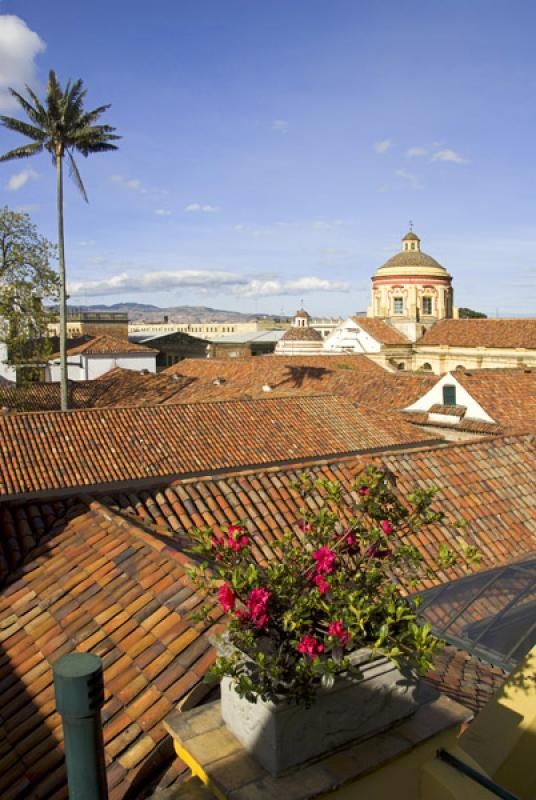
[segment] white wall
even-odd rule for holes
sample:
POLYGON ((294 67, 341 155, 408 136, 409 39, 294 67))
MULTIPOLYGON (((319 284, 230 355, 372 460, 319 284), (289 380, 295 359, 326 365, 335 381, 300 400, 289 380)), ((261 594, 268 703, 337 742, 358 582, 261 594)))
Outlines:
POLYGON ((336 328, 324 342, 324 347, 325 351, 340 352, 371 353, 379 353, 381 350, 381 344, 359 326, 352 318, 347 318, 341 325, 336 328))
MULTIPOLYGON (((127 355, 89 355, 69 356, 68 361, 68 378, 75 381, 84 380, 94 380, 112 369, 117 367, 139 371, 145 370, 156 373, 156 353, 135 353, 127 355)), ((59 359, 49 362, 46 372, 46 381, 60 381, 60 370, 59 359)))
POLYGON ((456 379, 451 373, 447 373, 426 393, 414 403, 403 410, 409 411, 423 411, 427 412, 435 404, 443 405, 443 385, 454 385, 456 388, 456 405, 464 406, 467 410, 464 417, 492 423, 495 422, 456 379))
POLYGON ((5 343, 0 343, 0 378, 9 381, 16 381, 16 369, 6 363, 8 355, 7 352, 7 347, 5 343))

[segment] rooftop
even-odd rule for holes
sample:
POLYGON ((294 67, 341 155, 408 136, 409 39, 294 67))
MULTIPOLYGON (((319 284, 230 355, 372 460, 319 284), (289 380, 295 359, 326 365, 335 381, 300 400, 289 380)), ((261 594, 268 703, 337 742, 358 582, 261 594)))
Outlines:
POLYGON ((407 345, 411 344, 410 340, 400 332, 385 321, 379 318, 363 317, 353 316, 352 320, 367 333, 368 333, 375 339, 383 344, 392 345, 396 345, 400 344, 407 345))
POLYGON ((536 349, 536 319, 449 319, 439 321, 428 330, 417 342, 418 346, 441 345, 456 347, 476 347, 536 349))
MULTIPOLYGON (((152 348, 123 339, 118 338, 107 335, 100 335, 90 338, 81 344, 70 347, 67 351, 67 355, 76 355, 80 354, 91 355, 114 354, 147 353, 159 352, 152 348)), ((49 357, 51 359, 59 358, 59 353, 56 353, 49 357)))
POLYGON ((313 459, 318 456, 367 451, 431 440, 410 425, 384 426, 381 414, 367 410, 357 411, 350 401, 334 396, 281 397, 210 403, 74 410, 67 412, 40 412, 5 415, 0 418, 0 498, 142 480, 149 483, 161 478, 229 469, 239 466, 313 459))

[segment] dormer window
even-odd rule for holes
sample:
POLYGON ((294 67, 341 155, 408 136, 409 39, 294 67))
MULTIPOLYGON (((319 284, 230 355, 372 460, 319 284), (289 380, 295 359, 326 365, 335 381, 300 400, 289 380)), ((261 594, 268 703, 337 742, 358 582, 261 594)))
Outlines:
POLYGON ((443 396, 443 406, 456 406, 456 386, 452 385, 444 385, 442 390, 443 396))
POLYGON ((404 308, 404 302, 402 297, 394 297, 393 300, 393 306, 394 314, 400 315, 403 314, 404 308))

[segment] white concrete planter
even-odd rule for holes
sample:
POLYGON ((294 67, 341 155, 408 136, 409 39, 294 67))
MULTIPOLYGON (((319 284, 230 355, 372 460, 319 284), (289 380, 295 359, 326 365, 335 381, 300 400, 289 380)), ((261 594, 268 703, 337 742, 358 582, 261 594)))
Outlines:
POLYGON ((317 758, 353 740, 366 738, 390 727, 399 720, 412 714, 417 708, 416 692, 418 681, 411 673, 404 673, 385 657, 367 663, 369 651, 361 650, 353 654, 352 661, 360 666, 361 677, 352 679, 339 678, 332 689, 320 691, 313 706, 309 709, 300 706, 258 701, 252 704, 238 695, 230 678, 224 678, 221 683, 221 712, 226 726, 240 742, 272 775, 277 776, 292 767, 317 758))

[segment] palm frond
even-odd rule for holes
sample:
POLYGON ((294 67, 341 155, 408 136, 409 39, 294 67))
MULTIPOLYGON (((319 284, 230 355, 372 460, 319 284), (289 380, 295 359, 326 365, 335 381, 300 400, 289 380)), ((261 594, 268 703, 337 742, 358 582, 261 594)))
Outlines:
MULTIPOLYGON (((25 88, 27 93, 34 105, 34 110, 37 115, 38 119, 33 120, 37 123, 39 118, 41 125, 45 122, 47 118, 46 110, 35 93, 33 91, 26 83, 25 88)), ((10 89, 10 91, 13 96, 17 96, 17 94, 14 90, 10 89)), ((28 104, 20 95, 18 95, 19 103, 22 100, 28 104)))
POLYGON ((88 127, 92 126, 95 121, 105 112, 111 107, 111 104, 107 104, 99 107, 83 115, 80 119, 80 123, 81 127, 88 127))
POLYGON ((74 158, 70 151, 67 151, 68 158, 69 160, 70 174, 75 184, 80 192, 86 203, 89 202, 87 194, 82 180, 77 166, 74 158))
POLYGON ((46 134, 43 130, 15 118, 0 115, 0 123, 5 127, 9 129, 22 134, 35 141, 43 142, 46 138, 46 134))
MULTIPOLYGON (((31 105, 25 97, 11 87, 9 90, 10 94, 14 97, 21 106, 29 118, 37 125, 42 125, 46 120, 46 114, 43 108, 40 109, 31 105)), ((29 87, 26 88, 28 92, 29 87)))
POLYGON ((77 148, 82 155, 87 156, 92 153, 112 151, 119 148, 115 145, 103 142, 100 143, 89 143, 83 146, 78 146, 77 148))
POLYGON ((44 146, 42 143, 33 143, 31 144, 24 145, 0 156, 0 162, 29 157, 34 155, 43 150, 44 146))

